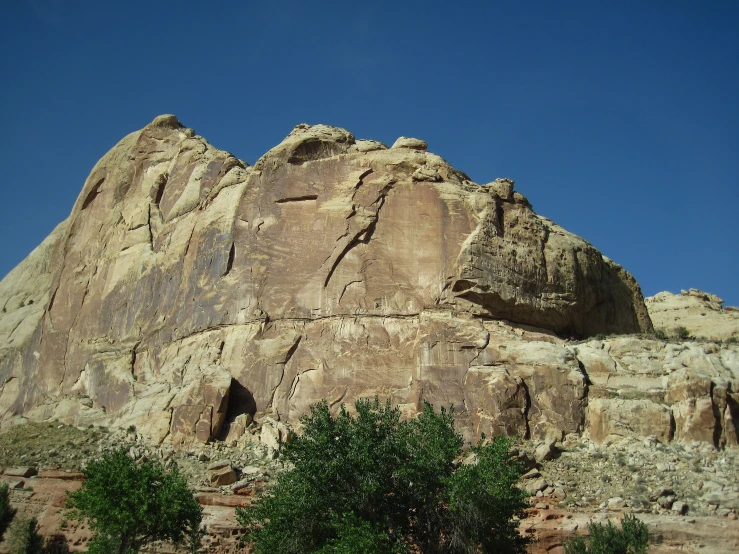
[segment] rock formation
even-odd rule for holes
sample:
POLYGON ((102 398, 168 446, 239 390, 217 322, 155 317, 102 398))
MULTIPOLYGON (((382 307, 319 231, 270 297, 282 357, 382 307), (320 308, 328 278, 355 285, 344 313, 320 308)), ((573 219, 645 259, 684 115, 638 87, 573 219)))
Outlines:
POLYGON ((739 342, 739 308, 727 306, 723 307, 723 300, 715 295, 695 289, 683 291, 678 295, 667 292, 662 292, 645 300, 650 316, 655 327, 668 334, 674 333, 679 326, 685 328, 689 334, 695 337, 703 337, 721 341, 739 342))
POLYGON ((706 345, 676 345, 627 337, 577 344, 566 339, 653 331, 638 284, 625 270, 599 253, 593 246, 537 214, 507 178, 479 186, 427 149, 425 141, 402 137, 390 148, 334 127, 302 125, 251 166, 212 146, 170 116, 160 116, 142 130, 127 136, 95 165, 69 217, 0 284, 0 411, 8 421, 14 416, 85 423, 133 424, 155 442, 170 441, 176 447, 234 432, 247 415, 270 413, 274 420, 294 422, 315 402, 326 397, 332 406, 375 395, 389 399, 411 417, 426 399, 437 405, 454 404, 465 438, 498 431, 554 441, 588 432, 598 441, 631 434, 654 434, 664 439, 707 440, 716 445, 737 444, 737 349, 706 345))

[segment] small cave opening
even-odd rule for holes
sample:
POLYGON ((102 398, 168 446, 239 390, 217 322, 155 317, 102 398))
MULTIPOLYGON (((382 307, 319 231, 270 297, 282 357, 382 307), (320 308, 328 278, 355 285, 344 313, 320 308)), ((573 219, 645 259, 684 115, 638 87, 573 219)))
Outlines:
POLYGON ((256 402, 252 393, 237 380, 232 378, 229 388, 228 401, 224 423, 218 437, 222 440, 227 437, 232 426, 236 421, 238 417, 245 414, 249 416, 248 420, 252 419, 257 410, 256 402))
POLYGON ((226 421, 232 421, 238 416, 242 414, 248 414, 252 416, 256 413, 257 409, 256 403, 252 393, 237 380, 232 377, 229 389, 229 400, 227 410, 226 421))

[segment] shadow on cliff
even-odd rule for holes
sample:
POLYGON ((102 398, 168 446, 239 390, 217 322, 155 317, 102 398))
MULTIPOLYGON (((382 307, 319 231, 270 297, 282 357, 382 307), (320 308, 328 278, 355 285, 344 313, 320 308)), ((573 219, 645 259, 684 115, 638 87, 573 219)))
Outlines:
POLYGON ((225 424, 233 422, 239 415, 247 414, 253 417, 257 410, 256 402, 252 393, 238 381, 232 378, 229 390, 229 399, 228 403, 225 424))

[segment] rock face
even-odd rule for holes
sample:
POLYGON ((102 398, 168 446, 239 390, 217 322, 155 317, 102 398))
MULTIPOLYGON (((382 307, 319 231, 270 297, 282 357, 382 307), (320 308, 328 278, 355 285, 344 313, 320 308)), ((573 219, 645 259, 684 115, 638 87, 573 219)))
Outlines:
POLYGON ((691 335, 697 337, 705 337, 717 341, 739 340, 739 308, 733 307, 723 307, 723 300, 715 295, 695 289, 683 291, 678 295, 667 292, 662 292, 645 300, 654 326, 668 334, 672 333, 679 327, 685 327, 691 335))
POLYGON ((134 426, 154 440, 181 446, 230 432, 239 415, 270 412, 276 421, 295 421, 313 403, 325 397, 333 405, 377 394, 413 416, 424 402, 455 405, 466 436, 500 431, 556 441, 573 432, 605 437, 634 428, 623 420, 638 407, 666 437, 712 437, 713 443, 734 441, 737 352, 695 353, 695 360, 712 359, 702 378, 672 395, 673 380, 648 360, 668 347, 656 343, 634 363, 628 353, 596 346, 573 347, 556 337, 649 332, 653 327, 635 279, 584 241, 536 213, 506 178, 479 186, 427 149, 425 141, 401 137, 391 149, 375 141, 357 141, 349 132, 334 127, 301 125, 252 167, 207 143, 171 116, 160 116, 142 130, 125 137, 93 169, 68 219, 0 284, 0 379, 0 413, 42 420, 52 418, 83 424, 105 422, 134 426), (602 397, 588 408, 588 395, 635 375, 655 386, 647 398, 602 397))

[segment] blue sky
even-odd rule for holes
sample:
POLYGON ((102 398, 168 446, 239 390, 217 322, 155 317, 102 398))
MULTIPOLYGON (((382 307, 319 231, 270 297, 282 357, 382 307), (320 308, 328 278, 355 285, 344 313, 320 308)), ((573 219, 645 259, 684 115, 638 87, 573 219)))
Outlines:
POLYGON ((739 1, 504 2, 332 2, 194 2, 19 0, 3 7, 0 28, 1 167, 3 200, 0 210, 0 276, 14 267, 68 214, 92 166, 118 140, 163 113, 173 113, 213 144, 251 163, 301 123, 324 123, 347 128, 357 136, 391 143, 400 135, 423 138, 432 150, 480 183, 509 176, 538 212, 584 238, 635 275, 646 295, 695 287, 720 295, 728 305, 739 305, 739 1))

